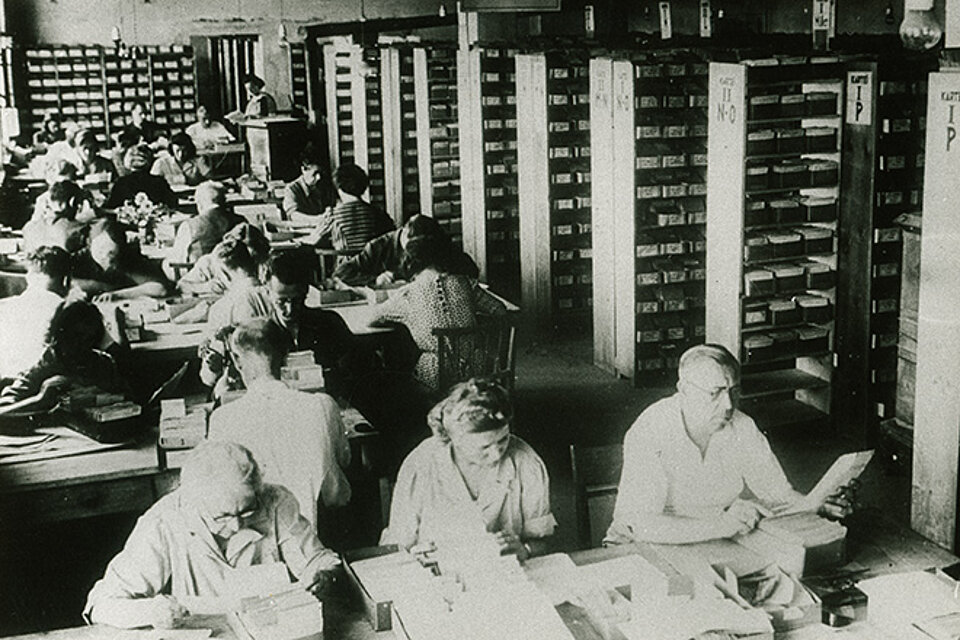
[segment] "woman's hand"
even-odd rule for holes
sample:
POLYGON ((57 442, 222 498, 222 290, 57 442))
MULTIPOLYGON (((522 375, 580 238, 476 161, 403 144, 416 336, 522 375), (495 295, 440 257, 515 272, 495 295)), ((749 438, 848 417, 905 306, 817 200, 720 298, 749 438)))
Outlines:
POLYGON ((146 619, 143 621, 150 624, 156 629, 171 629, 180 626, 189 613, 176 599, 168 595, 159 595, 150 599, 150 605, 145 614, 146 619))
POLYGON ((395 280, 395 276, 393 272, 388 270, 389 271, 385 271, 378 275, 375 281, 375 287, 383 287, 392 284, 395 280))
POLYGON ((39 399, 45 402, 55 403, 66 391, 70 384, 70 380, 66 376, 60 375, 56 375, 44 380, 37 395, 39 399))
POLYGON ((494 538, 500 548, 501 555, 508 555, 513 554, 517 556, 518 560, 523 561, 527 559, 530 555, 528 550, 519 537, 511 532, 505 531, 500 531, 494 534, 494 538))

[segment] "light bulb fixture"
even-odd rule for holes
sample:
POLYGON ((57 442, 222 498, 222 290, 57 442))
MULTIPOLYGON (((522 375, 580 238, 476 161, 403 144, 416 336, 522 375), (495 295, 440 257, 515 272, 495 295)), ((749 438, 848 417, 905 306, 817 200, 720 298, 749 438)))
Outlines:
POLYGON ((122 37, 120 28, 118 25, 114 25, 111 29, 110 38, 113 43, 115 48, 119 49, 122 43, 122 37))
POLYGON ((280 47, 285 47, 289 46, 289 43, 287 35, 287 30, 285 25, 282 21, 278 23, 277 35, 278 37, 278 43, 280 47))
POLYGON ((943 33, 941 25, 939 24, 933 11, 934 0, 904 0, 904 16, 899 28, 899 34, 905 48, 915 50, 927 50, 936 46, 941 40, 943 33))
POLYGON ((438 14, 440 18, 446 17, 447 13, 447 10, 445 4, 441 3, 439 7, 438 14))

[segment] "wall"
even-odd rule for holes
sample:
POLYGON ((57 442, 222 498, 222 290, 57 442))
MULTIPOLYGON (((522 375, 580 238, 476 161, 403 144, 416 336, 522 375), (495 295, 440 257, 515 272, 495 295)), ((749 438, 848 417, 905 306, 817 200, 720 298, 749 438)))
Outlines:
MULTIPOLYGON (((8 30, 22 43, 36 42, 62 44, 109 44, 112 26, 119 26, 127 45, 189 44, 191 35, 260 34, 263 48, 264 75, 270 91, 279 97, 282 109, 290 103, 283 98, 290 93, 288 73, 287 51, 278 45, 278 26, 282 19, 291 40, 300 39, 298 28, 307 24, 344 22, 358 22, 361 18, 361 0, 5 0, 8 30)), ((448 10, 454 10, 456 0, 362 0, 363 14, 368 19, 437 15, 440 5, 445 2, 448 10)))

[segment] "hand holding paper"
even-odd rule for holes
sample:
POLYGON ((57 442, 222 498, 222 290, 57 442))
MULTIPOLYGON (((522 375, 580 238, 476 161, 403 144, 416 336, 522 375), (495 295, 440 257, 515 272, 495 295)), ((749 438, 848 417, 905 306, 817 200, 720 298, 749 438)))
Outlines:
POLYGON ((777 515, 783 515, 808 511, 818 511, 826 505, 833 505, 827 508, 828 514, 836 507, 840 507, 840 512, 846 512, 850 506, 850 491, 855 490, 855 485, 850 488, 852 484, 860 475, 873 457, 874 450, 868 450, 845 454, 839 457, 817 484, 807 495, 777 515))

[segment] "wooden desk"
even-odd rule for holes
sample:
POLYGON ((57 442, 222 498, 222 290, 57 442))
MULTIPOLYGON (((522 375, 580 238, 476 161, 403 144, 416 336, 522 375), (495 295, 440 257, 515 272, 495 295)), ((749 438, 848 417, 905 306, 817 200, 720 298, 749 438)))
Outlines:
POLYGON ((372 305, 365 302, 359 302, 340 305, 333 305, 321 307, 335 312, 341 316, 353 334, 359 336, 369 336, 394 332, 393 326, 373 326, 369 324, 377 317, 378 309, 377 305, 372 305))
POLYGON ((153 437, 148 435, 143 441, 129 447, 38 461, 0 465, 0 528, 18 528, 39 523, 122 513, 141 513, 168 491, 175 476, 160 469, 153 437))

